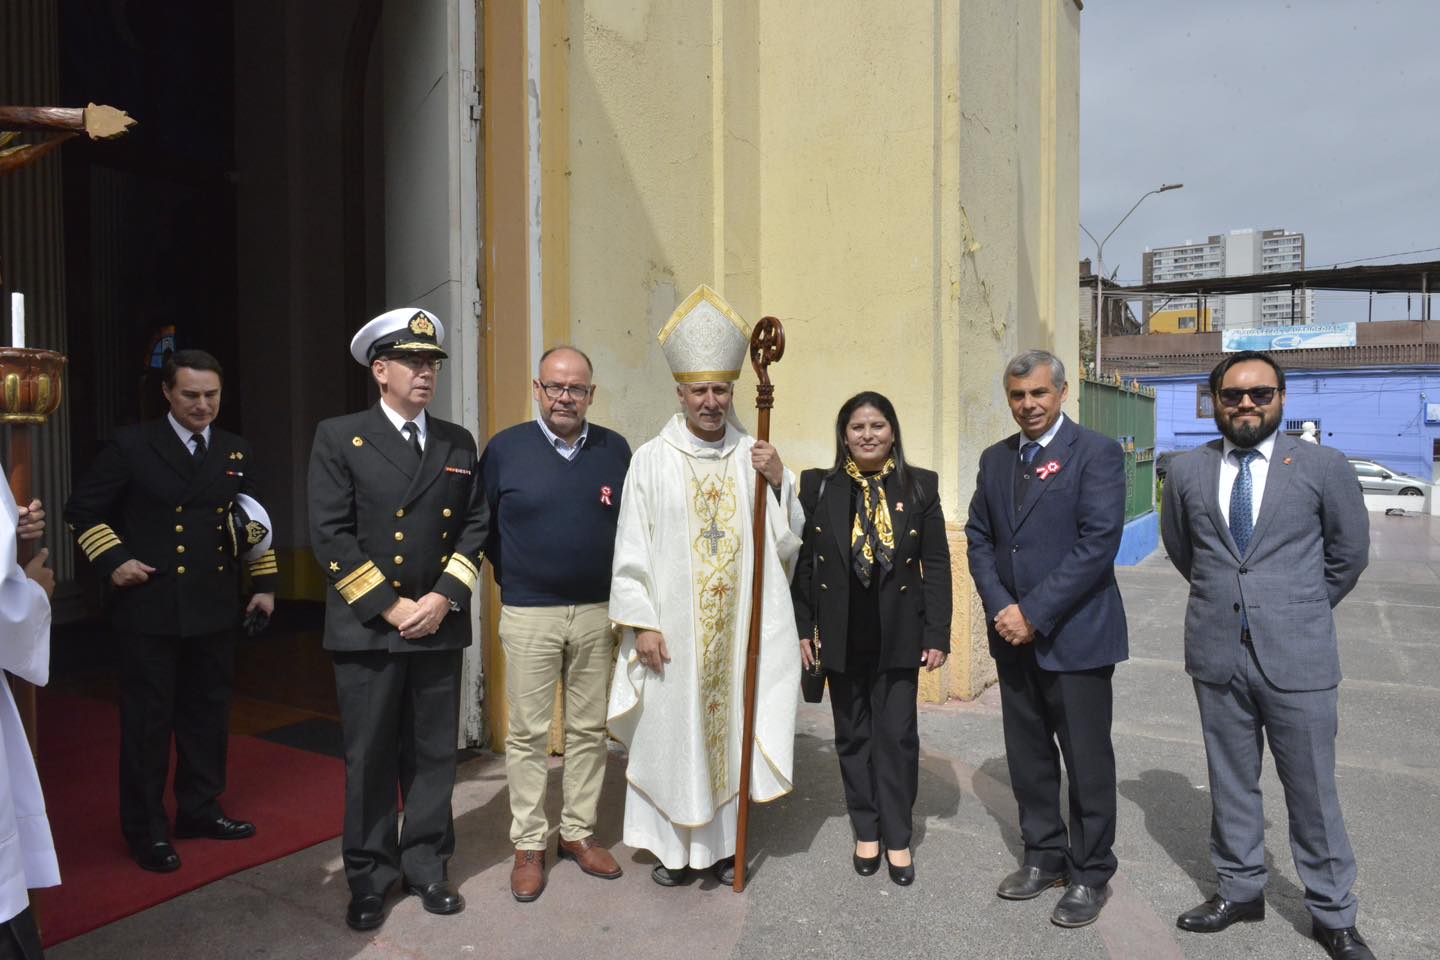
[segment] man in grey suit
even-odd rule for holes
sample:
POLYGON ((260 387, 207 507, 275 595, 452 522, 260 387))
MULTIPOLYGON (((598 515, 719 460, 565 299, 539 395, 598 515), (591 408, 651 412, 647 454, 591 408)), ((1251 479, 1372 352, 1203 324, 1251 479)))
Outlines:
POLYGON ((1368 515, 1353 471, 1342 452, 1276 433, 1283 416, 1285 373, 1269 355, 1248 351, 1229 355, 1209 375, 1215 420, 1223 438, 1175 459, 1165 481, 1162 536, 1171 561, 1191 585, 1185 620, 1185 659, 1199 705, 1212 797, 1211 856, 1219 878, 1219 894, 1177 918, 1180 929, 1207 933, 1264 917, 1264 814, 1259 784, 1264 739, 1268 739, 1287 802, 1292 853, 1312 918, 1312 933, 1333 958, 1374 960, 1356 927, 1355 860, 1345 829, 1335 781, 1335 742, 1340 665, 1332 610, 1356 584, 1368 558, 1368 515))

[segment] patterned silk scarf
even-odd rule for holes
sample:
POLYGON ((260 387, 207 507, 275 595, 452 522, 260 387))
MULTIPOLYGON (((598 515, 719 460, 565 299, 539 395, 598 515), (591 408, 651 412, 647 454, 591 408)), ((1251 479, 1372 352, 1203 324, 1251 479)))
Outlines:
POLYGON ((894 555, 894 537, 890 514, 882 482, 895 468, 895 459, 889 458, 879 472, 869 477, 864 476, 853 459, 846 458, 845 472, 861 489, 863 500, 861 508, 856 514, 852 530, 851 546, 853 569, 863 586, 870 587, 876 561, 886 573, 891 569, 894 555))

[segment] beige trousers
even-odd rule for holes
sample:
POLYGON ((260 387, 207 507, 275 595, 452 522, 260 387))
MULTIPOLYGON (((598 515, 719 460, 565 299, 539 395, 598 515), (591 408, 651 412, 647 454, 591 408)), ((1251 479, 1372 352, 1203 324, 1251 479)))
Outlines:
POLYGON ((607 603, 540 607, 502 606, 498 630, 506 658, 506 690, 509 703, 509 729, 506 741, 506 767, 512 816, 511 839, 516 849, 545 850, 550 826, 545 809, 548 769, 549 733, 554 713, 557 681, 563 681, 565 749, 561 837, 574 841, 594 833, 606 762, 606 715, 616 639, 609 622, 607 603))

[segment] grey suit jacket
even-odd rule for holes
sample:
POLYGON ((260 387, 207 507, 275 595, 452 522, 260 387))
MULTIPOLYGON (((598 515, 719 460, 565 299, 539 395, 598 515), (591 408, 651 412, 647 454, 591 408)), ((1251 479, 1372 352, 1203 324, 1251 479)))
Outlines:
POLYGON ((1208 683, 1226 682, 1237 668, 1243 603, 1255 654, 1267 678, 1279 689, 1295 691, 1326 689, 1339 683, 1341 675, 1332 609, 1352 590, 1369 559, 1368 515, 1355 473, 1340 450, 1299 441, 1283 434, 1277 438, 1257 521, 1245 556, 1240 556, 1220 508, 1218 486, 1223 443, 1220 439, 1174 459, 1165 480, 1162 517, 1163 539, 1171 561, 1190 584, 1184 634, 1186 669, 1191 676, 1208 683))

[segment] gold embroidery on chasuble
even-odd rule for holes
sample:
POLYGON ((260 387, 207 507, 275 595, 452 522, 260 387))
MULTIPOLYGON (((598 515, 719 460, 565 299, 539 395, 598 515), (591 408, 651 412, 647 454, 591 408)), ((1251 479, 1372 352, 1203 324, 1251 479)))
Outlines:
POLYGON ((729 473, 726 460, 691 460, 689 510, 692 535, 691 547, 702 728, 712 791, 717 804, 725 802, 734 790, 729 782, 728 754, 732 709, 731 701, 736 597, 742 532, 736 524, 737 501, 735 480, 729 473))

